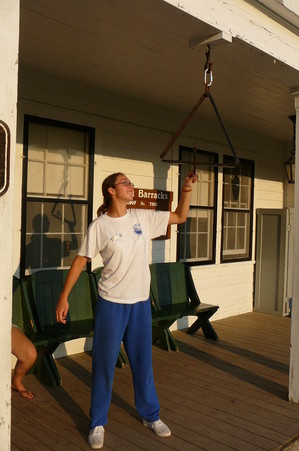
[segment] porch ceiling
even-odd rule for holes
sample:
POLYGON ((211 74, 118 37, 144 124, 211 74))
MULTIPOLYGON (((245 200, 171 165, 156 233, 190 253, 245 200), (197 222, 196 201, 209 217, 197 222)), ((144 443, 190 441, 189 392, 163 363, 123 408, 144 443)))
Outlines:
MULTIPOLYGON (((182 112, 182 120, 192 108, 203 92, 203 68, 205 61, 205 46, 189 48, 189 38, 203 37, 219 31, 160 0, 87 0, 83 1, 69 0, 21 0, 20 53, 20 72, 28 70, 103 90, 182 112)), ((251 132, 255 131, 288 143, 292 141, 292 125, 287 116, 294 113, 294 101, 289 91, 299 85, 298 72, 236 38, 232 43, 219 41, 212 45, 212 55, 214 80, 211 91, 225 124, 251 132)), ((205 108, 204 113, 207 118, 214 115, 211 109, 205 108)))

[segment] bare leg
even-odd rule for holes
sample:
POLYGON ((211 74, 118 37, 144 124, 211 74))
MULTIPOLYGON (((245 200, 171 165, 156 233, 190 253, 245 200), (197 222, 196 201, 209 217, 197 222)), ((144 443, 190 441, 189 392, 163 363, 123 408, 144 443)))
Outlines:
POLYGON ((32 342, 28 339, 22 331, 16 327, 12 327, 12 353, 16 356, 17 360, 12 381, 12 388, 20 393, 22 397, 33 399, 35 395, 31 391, 27 391, 22 381, 25 375, 33 365, 37 357, 37 353, 35 347, 32 342))

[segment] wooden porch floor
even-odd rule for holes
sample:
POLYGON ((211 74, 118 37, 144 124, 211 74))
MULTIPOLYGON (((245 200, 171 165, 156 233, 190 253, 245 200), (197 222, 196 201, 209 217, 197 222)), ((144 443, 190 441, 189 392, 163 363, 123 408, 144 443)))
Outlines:
MULTIPOLYGON (((181 351, 168 353, 153 345, 153 357, 156 386, 161 406, 161 417, 172 430, 171 438, 159 439, 154 433, 143 426, 134 408, 134 400, 130 368, 116 369, 112 402, 106 429, 104 450, 164 450, 213 450, 217 451, 232 450, 279 450, 290 440, 299 435, 299 405, 288 402, 288 378, 290 319, 256 313, 249 313, 226 319, 212 322, 219 336, 219 342, 206 341, 200 333, 190 337, 183 331, 173 332, 181 351)), ((30 374, 24 381, 37 395, 33 401, 24 400, 15 392, 12 396, 12 450, 90 450, 86 441, 88 432, 91 375, 91 358, 89 352, 57 360, 63 383, 62 387, 53 389, 42 385, 30 374)))

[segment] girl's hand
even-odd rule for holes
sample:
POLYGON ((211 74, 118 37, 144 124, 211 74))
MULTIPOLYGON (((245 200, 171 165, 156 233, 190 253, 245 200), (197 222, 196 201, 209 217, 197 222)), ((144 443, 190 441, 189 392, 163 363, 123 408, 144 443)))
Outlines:
POLYGON ((193 171, 189 173, 188 174, 183 184, 183 188, 188 188, 192 186, 192 184, 198 181, 198 178, 196 174, 195 175, 193 171))
POLYGON ((69 304, 67 298, 62 294, 61 294, 57 305, 56 308, 56 320, 61 323, 66 324, 66 319, 69 308, 69 304))

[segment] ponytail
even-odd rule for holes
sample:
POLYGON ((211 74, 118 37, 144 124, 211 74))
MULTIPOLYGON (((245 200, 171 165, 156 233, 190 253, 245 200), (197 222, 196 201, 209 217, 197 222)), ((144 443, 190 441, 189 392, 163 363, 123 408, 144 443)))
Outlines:
POLYGON ((118 173, 114 173, 105 178, 102 184, 102 186, 103 204, 98 208, 97 212, 97 216, 99 216, 106 213, 109 209, 111 205, 111 196, 108 190, 110 187, 114 188, 118 176, 123 175, 123 173, 119 172, 118 173))
POLYGON ((98 217, 102 215, 103 214, 105 214, 108 210, 108 208, 104 202, 97 210, 97 215, 98 217))

